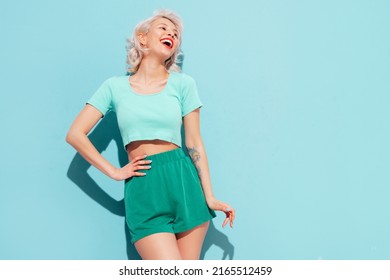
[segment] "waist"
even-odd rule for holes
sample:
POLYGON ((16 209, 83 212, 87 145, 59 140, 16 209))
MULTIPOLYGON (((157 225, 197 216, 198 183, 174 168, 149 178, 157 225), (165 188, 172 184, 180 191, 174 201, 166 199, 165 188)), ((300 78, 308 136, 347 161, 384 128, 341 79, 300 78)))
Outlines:
POLYGON ((165 141, 161 140, 142 140, 140 141, 136 141, 132 142, 126 146, 126 148, 128 155, 129 161, 130 161, 136 157, 145 155, 145 154, 149 156, 166 152, 180 148, 178 146, 170 142, 165 141))
POLYGON ((154 166, 161 165, 187 157, 182 148, 177 148, 175 149, 147 156, 146 159, 147 160, 152 160, 152 165, 154 166))

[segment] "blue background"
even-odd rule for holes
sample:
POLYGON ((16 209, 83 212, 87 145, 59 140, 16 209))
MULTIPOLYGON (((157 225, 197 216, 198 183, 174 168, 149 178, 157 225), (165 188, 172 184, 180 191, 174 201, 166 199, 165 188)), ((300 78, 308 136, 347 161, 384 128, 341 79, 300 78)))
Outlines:
MULTIPOLYGON (((85 102, 107 77, 125 74, 125 44, 136 23, 152 14, 155 9, 165 7, 178 12, 184 20, 184 71, 196 79, 204 106, 202 110, 202 133, 208 154, 214 191, 218 198, 231 204, 237 211, 236 227, 222 229, 223 214, 219 213, 208 233, 202 256, 206 259, 390 259, 390 180, 389 176, 390 156, 390 108, 390 1, 362 1, 343 0, 303 1, 262 0, 258 1, 96 1, 2 0, 0 10, 0 62, 2 135, 0 149, 1 170, 0 183, 0 259, 125 259, 138 257, 132 246, 126 246, 128 242, 123 215, 123 183, 111 180, 86 164, 65 141, 66 132, 85 102)), ((108 115, 91 134, 91 138, 105 157, 118 166, 126 161, 118 133, 108 134, 116 125, 115 115, 108 115)))

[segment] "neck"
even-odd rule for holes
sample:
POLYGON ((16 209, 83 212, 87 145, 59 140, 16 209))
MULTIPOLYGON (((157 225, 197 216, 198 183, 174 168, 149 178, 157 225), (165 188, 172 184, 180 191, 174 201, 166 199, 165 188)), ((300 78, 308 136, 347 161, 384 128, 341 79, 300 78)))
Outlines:
POLYGON ((138 73, 134 74, 134 75, 139 82, 143 82, 145 83, 152 82, 158 80, 164 79, 168 77, 168 73, 163 62, 148 57, 144 57, 141 62, 137 72, 138 73))

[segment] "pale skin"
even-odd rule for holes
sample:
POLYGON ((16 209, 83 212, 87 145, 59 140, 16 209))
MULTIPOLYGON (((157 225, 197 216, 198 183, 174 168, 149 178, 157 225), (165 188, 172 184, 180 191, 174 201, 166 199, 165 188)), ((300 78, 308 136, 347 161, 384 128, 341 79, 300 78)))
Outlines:
MULTIPOLYGON (((114 166, 102 156, 90 141, 87 136, 102 117, 102 113, 88 103, 78 115, 71 126, 65 140, 74 147, 89 163, 114 180, 123 180, 135 176, 144 176, 143 170, 152 168, 152 162, 143 159, 148 155, 169 151, 178 148, 175 144, 159 140, 149 140, 132 142, 126 146, 129 159, 129 163, 120 168, 114 166)), ((169 74, 165 68, 164 62, 173 54, 179 44, 175 25, 169 20, 165 18, 159 18, 154 21, 146 34, 138 33, 138 38, 142 45, 149 49, 141 61, 138 71, 130 77, 129 82, 134 91, 141 94, 150 94, 160 92, 166 85, 169 74), (162 44, 160 39, 170 37, 173 43, 171 48, 162 44)), ((158 233, 147 236, 137 241, 135 246, 142 259, 167 259, 171 260, 190 259, 199 259, 203 243, 210 222, 206 222, 188 231, 176 234, 168 233, 158 233)), ((229 205, 216 199, 213 193, 210 178, 207 156, 200 133, 200 110, 197 109, 183 117, 183 123, 185 134, 185 144, 197 169, 205 197, 209 208, 218 211, 223 211, 226 216, 222 226, 225 227, 228 222, 232 228, 235 215, 235 210, 229 205)))

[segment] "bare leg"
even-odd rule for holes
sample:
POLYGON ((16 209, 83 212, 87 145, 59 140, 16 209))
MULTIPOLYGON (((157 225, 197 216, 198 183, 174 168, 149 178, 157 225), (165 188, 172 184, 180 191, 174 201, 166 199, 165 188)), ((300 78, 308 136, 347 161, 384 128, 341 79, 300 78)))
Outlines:
POLYGON ((182 259, 180 253, 176 239, 175 235, 171 233, 164 232, 158 233, 147 236, 139 240, 134 244, 136 248, 142 259, 147 260, 178 260, 182 259))
POLYGON ((176 234, 178 247, 181 255, 182 259, 186 260, 198 260, 201 252, 202 247, 209 225, 209 221, 208 221, 192 229, 182 233, 176 234))

